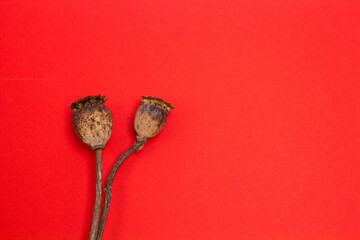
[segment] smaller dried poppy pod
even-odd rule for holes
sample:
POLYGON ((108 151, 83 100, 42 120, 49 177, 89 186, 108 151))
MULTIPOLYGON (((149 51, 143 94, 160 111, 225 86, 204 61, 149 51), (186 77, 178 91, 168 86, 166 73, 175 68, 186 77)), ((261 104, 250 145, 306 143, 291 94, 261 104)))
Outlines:
POLYGON ((91 146, 93 150, 104 149, 106 144, 110 137, 112 132, 112 127, 113 123, 112 114, 111 110, 104 106, 104 103, 106 100, 105 96, 98 95, 96 96, 88 96, 84 98, 81 98, 71 104, 70 108, 74 111, 73 120, 73 124, 76 132, 82 141, 87 144, 91 146))
POLYGON ((147 138, 151 138, 156 136, 163 128, 167 120, 168 112, 174 108, 170 103, 165 101, 160 98, 157 98, 149 96, 142 96, 142 102, 137 111, 135 117, 134 124, 135 130, 138 134, 138 141, 142 139, 142 141, 146 141, 147 138))

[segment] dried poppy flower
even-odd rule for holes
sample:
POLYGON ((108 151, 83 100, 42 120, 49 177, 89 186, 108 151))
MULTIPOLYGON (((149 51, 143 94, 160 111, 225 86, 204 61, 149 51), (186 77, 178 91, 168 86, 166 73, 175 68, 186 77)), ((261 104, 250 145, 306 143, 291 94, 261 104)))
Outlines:
POLYGON ((171 104, 159 98, 148 96, 142 96, 142 102, 137 111, 135 117, 134 123, 136 132, 138 133, 137 140, 128 150, 123 153, 113 166, 107 179, 105 187, 105 196, 103 208, 101 215, 99 227, 97 236, 97 240, 101 240, 109 211, 111 199, 112 187, 113 182, 116 174, 120 166, 125 159, 132 153, 136 150, 140 150, 147 140, 147 138, 151 138, 156 136, 160 132, 164 126, 167 120, 168 112, 174 108, 171 104))
POLYGON ((87 96, 87 97, 78 99, 78 101, 72 103, 70 107, 74 111, 73 118, 73 124, 77 134, 83 142, 91 146, 96 152, 96 192, 92 223, 89 235, 89 240, 93 240, 96 239, 101 209, 102 193, 102 151, 105 147, 105 145, 111 136, 113 123, 111 110, 103 105, 106 100, 105 96, 98 95, 96 96, 87 96))
POLYGON ((96 96, 87 96, 87 97, 78 99, 78 101, 72 103, 70 107, 74 111, 73 120, 73 124, 76 131, 81 140, 85 143, 91 146, 94 150, 99 149, 104 149, 106 144, 110 137, 112 132, 112 127, 113 123, 111 110, 104 106, 104 103, 106 100, 105 96, 98 95, 96 96))
POLYGON ((150 138, 154 137, 161 131, 165 124, 167 120, 168 112, 174 108, 170 103, 165 101, 160 98, 157 98, 149 96, 142 96, 142 102, 137 111, 135 116, 134 125, 136 131, 139 135, 145 138, 150 138))

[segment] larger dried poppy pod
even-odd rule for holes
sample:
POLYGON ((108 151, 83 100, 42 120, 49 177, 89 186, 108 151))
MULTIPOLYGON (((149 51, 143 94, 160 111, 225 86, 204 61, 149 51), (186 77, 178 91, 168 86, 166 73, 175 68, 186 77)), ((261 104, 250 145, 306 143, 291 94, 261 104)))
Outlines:
POLYGON ((105 96, 98 95, 96 96, 88 96, 84 98, 81 98, 71 104, 70 108, 74 111, 73 120, 73 124, 77 134, 83 142, 91 146, 94 150, 99 149, 104 149, 106 144, 110 137, 112 132, 112 127, 113 123, 112 114, 111 110, 104 106, 104 103, 106 100, 105 96))
POLYGON ((74 110, 73 119, 73 124, 77 134, 83 142, 91 146, 96 152, 96 190, 92 222, 88 240, 95 240, 97 236, 97 231, 99 223, 99 219, 101 210, 102 190, 102 151, 104 148, 111 135, 113 122, 112 117, 112 112, 103 104, 106 100, 105 96, 98 95, 96 96, 88 96, 84 98, 81 98, 71 104, 70 108, 74 110))
POLYGON ((163 99, 150 96, 142 96, 142 102, 137 111, 135 117, 134 124, 135 130, 138 134, 138 140, 150 138, 155 137, 163 128, 167 120, 168 112, 174 108, 170 103, 163 100, 163 99))

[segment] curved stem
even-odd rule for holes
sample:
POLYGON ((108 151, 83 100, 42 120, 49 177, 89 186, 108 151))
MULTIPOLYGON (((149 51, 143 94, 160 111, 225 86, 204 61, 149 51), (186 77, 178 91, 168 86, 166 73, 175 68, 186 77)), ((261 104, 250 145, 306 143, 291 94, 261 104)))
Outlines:
POLYGON ((96 152, 96 189, 95 202, 94 206, 92 223, 89 235, 89 240, 94 240, 96 239, 99 222, 100 212, 101 212, 102 192, 102 149, 97 149, 96 152))
POLYGON ((102 214, 101 215, 99 227, 97 236, 96 240, 101 240, 109 211, 111 198, 112 186, 115 176, 120 166, 125 159, 133 152, 144 144, 144 142, 138 141, 136 141, 128 150, 124 152, 116 162, 112 168, 110 173, 107 179, 106 184, 104 189, 105 193, 105 197, 102 214))

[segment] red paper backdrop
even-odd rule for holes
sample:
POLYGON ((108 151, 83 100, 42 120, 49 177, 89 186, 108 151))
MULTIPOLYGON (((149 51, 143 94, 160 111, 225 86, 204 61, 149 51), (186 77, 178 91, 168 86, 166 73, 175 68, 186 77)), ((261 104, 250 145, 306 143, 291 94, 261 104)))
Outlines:
POLYGON ((105 94, 108 98, 106 105, 114 112, 113 134, 104 152, 104 176, 108 174, 117 157, 134 142, 133 118, 142 94, 162 97, 175 105, 162 132, 147 143, 139 153, 134 154, 122 165, 114 183, 111 210, 103 239, 155 239, 174 240, 194 239, 219 240, 242 239, 360 239, 360 32, 360 1, 167 1, 0 1, 1 81, 0 154, 0 240, 35 239, 87 239, 95 194, 95 153, 77 138, 71 122, 72 112, 68 107, 72 101, 90 94, 105 94))

